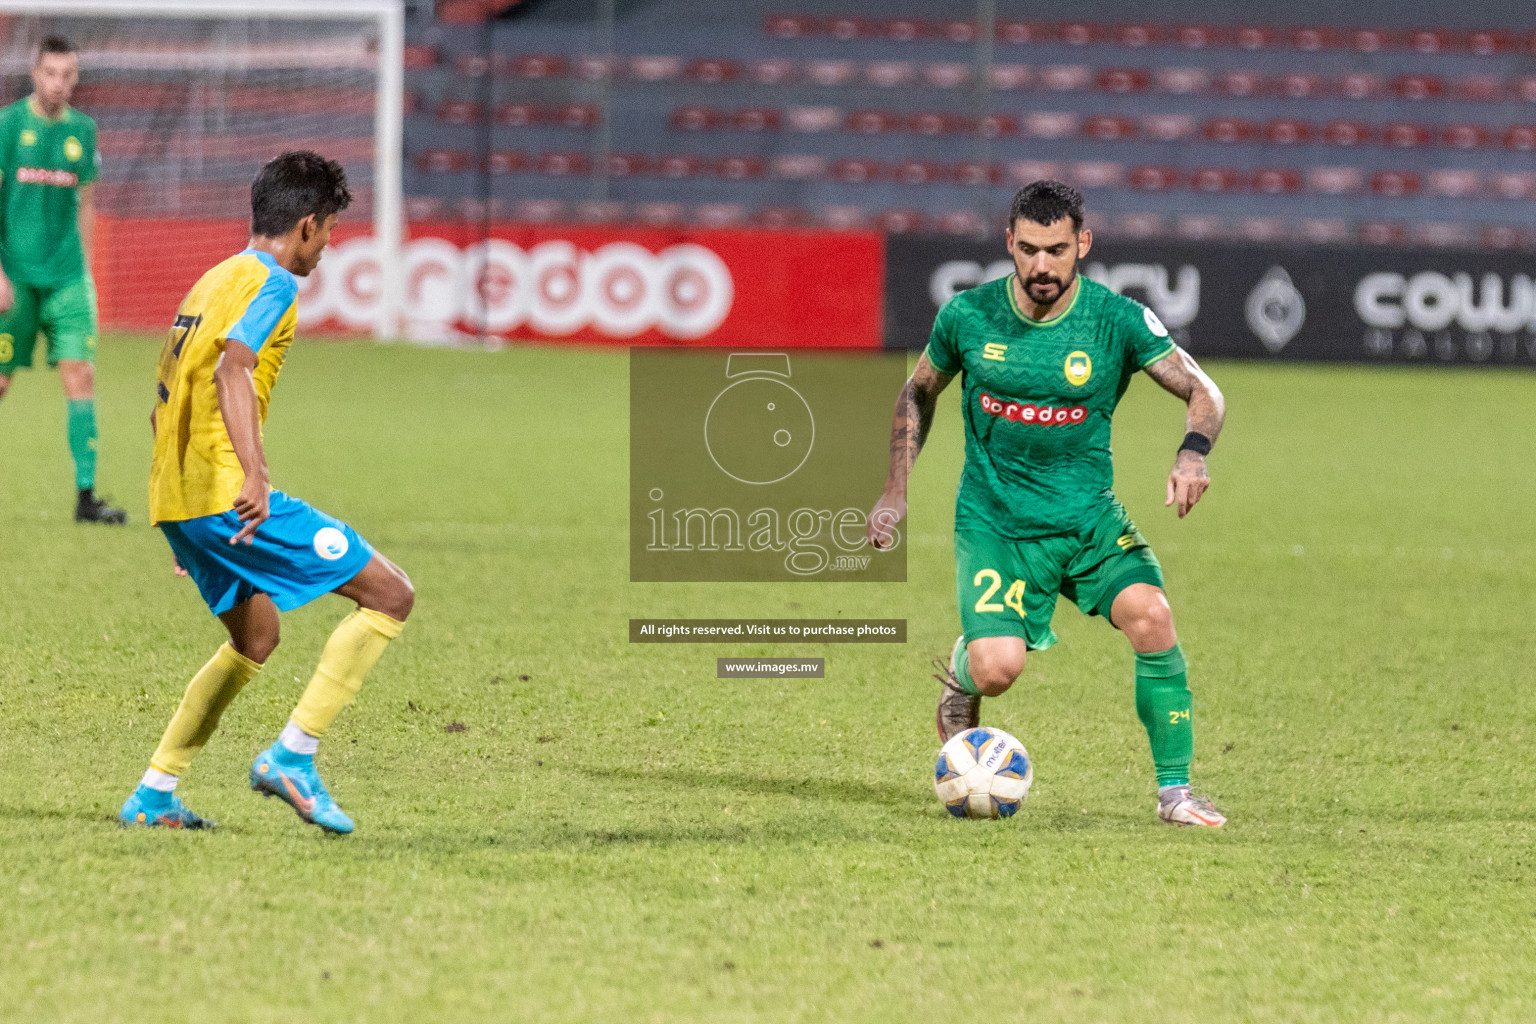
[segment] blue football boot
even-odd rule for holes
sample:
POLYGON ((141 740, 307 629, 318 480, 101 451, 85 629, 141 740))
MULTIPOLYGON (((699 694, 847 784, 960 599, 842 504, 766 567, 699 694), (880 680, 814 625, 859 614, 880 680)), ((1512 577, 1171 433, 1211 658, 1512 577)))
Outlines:
POLYGON ((354 824, 329 795, 315 768, 312 755, 302 755, 290 752, 277 743, 259 754, 253 763, 250 776, 252 789, 266 796, 276 796, 292 807, 303 820, 334 834, 348 834, 354 830, 354 824))
POLYGON ((121 825, 194 829, 210 829, 216 826, 214 821, 200 817, 186 806, 174 793, 156 790, 140 784, 127 799, 119 812, 118 819, 121 825))

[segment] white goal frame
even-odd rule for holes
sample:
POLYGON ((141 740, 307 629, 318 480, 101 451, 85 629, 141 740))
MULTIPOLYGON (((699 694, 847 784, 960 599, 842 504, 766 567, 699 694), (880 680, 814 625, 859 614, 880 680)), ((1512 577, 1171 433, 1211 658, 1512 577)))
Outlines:
POLYGON ((400 311, 404 282, 401 252, 403 227, 402 175, 403 171, 403 85, 404 13, 403 0, 0 0, 0 13, 31 14, 42 16, 129 16, 243 20, 272 19, 309 20, 355 20, 378 25, 379 42, 375 105, 375 142, 373 176, 373 236, 381 270, 376 337, 387 339, 399 337, 400 311))

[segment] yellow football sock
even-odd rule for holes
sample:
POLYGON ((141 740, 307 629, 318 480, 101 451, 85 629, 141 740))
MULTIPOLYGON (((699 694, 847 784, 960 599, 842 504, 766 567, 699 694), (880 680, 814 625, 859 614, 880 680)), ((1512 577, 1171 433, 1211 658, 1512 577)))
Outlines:
POLYGON ((177 777, 188 768, 193 757, 206 743, 216 728, 223 712, 238 693, 263 667, 240 654, 226 642, 192 679, 151 760, 152 768, 177 777))
POLYGON ((294 723, 310 736, 321 737, 335 719, 354 699, 366 674, 377 661, 390 641, 400 635, 405 623, 377 611, 360 607, 343 620, 328 640, 314 675, 291 716, 294 723))

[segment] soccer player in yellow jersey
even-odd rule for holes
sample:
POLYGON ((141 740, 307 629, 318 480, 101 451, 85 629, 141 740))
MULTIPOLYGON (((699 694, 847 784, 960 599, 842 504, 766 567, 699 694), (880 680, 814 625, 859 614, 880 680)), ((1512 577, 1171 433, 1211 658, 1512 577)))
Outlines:
POLYGON ((124 825, 202 828, 213 824, 190 811, 174 793, 178 779, 213 732, 224 709, 258 672, 279 641, 279 615, 331 591, 358 604, 332 634, 311 681, 277 741, 255 758, 250 775, 253 790, 285 800, 304 820, 333 833, 350 833, 354 827, 323 786, 313 762, 319 739, 357 693, 364 676, 405 625, 415 594, 405 573, 373 548, 349 526, 270 486, 261 433, 272 389, 295 334, 297 279, 316 268, 338 217, 351 201, 342 166, 311 152, 289 152, 267 163, 252 184, 252 237, 246 249, 206 272, 182 302, 160 357, 154 412, 155 447, 150 482, 150 513, 210 609, 228 630, 229 640, 193 678, 140 783, 119 812, 124 825))

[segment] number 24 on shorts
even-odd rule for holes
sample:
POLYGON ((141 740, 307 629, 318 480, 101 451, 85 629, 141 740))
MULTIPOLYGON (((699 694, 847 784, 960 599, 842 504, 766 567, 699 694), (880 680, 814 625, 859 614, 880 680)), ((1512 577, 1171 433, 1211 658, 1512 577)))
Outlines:
POLYGON ((979 613, 1000 612, 1010 609, 1016 611, 1020 618, 1027 618, 1023 603, 1026 587, 1025 581, 1015 579, 1005 594, 1001 605, 990 600, 1002 587, 1002 577, 995 569, 985 568, 976 573, 973 582, 973 586, 982 586, 985 580, 990 583, 975 604, 975 611, 979 613))

